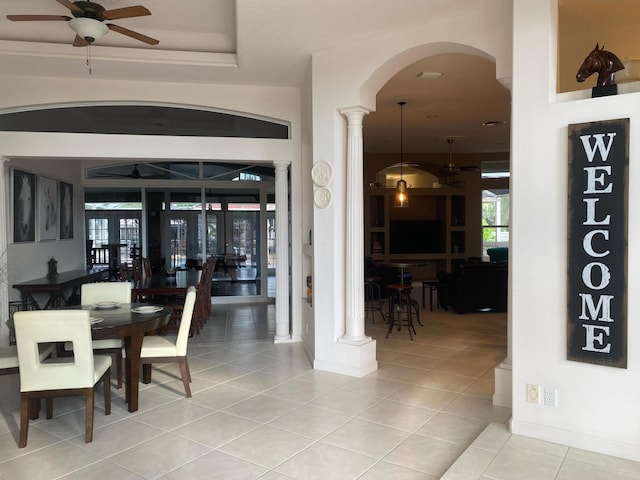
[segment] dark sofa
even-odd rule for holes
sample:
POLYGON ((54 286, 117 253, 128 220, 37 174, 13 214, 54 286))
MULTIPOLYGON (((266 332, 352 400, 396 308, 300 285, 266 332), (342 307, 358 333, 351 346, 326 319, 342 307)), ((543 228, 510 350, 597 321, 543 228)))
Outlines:
POLYGON ((440 272, 438 276, 442 286, 444 301, 445 305, 454 308, 457 313, 463 313, 479 311, 486 311, 505 312, 507 308, 507 292, 508 262, 466 262, 459 265, 453 274, 444 273, 440 272))

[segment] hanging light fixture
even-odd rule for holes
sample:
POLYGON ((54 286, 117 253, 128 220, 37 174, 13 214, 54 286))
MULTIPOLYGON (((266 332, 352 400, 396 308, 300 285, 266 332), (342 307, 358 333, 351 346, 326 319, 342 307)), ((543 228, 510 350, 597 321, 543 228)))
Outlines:
POLYGON ((407 191, 407 184, 403 177, 403 109, 406 102, 401 101, 397 103, 400 105, 400 113, 401 111, 400 120, 400 181, 399 179, 396 186, 395 207, 398 208, 404 208, 409 206, 407 191))

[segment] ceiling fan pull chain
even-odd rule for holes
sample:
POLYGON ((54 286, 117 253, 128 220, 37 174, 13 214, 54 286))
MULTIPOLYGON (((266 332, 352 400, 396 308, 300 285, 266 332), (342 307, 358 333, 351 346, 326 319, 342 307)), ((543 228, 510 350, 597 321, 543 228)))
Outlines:
POLYGON ((88 67, 89 76, 90 75, 92 75, 91 60, 91 49, 90 51, 91 45, 89 42, 87 45, 87 56, 86 63, 88 67))

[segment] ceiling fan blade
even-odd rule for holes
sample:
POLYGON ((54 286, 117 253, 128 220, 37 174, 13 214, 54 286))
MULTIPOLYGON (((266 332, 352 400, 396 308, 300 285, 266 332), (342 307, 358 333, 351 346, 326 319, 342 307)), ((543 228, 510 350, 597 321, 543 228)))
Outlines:
POLYGON ((157 40, 139 33, 117 25, 111 24, 107 24, 108 28, 116 32, 130 37, 148 44, 151 45, 156 45, 160 42, 157 40))
POLYGON ((74 12, 82 13, 83 11, 82 9, 69 0, 57 0, 58 3, 64 6, 70 10, 74 12))
POLYGON ((75 47, 84 47, 88 45, 88 42, 79 36, 77 34, 72 45, 75 47))
POLYGON ((61 15, 7 15, 6 18, 12 21, 68 21, 72 18, 67 16, 61 15))
POLYGON ((112 20, 135 17, 151 15, 151 12, 143 6, 140 5, 136 6, 126 7, 122 8, 102 11, 101 16, 108 20, 112 20))

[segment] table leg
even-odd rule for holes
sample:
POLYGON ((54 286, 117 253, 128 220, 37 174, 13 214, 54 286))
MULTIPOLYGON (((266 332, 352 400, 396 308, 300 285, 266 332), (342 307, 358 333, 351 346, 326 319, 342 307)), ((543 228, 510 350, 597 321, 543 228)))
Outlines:
POLYGON ((141 348, 144 334, 144 332, 134 334, 130 337, 125 338, 125 345, 126 355, 125 368, 126 384, 125 399, 128 405, 128 411, 133 412, 138 411, 139 389, 140 363, 141 348))

